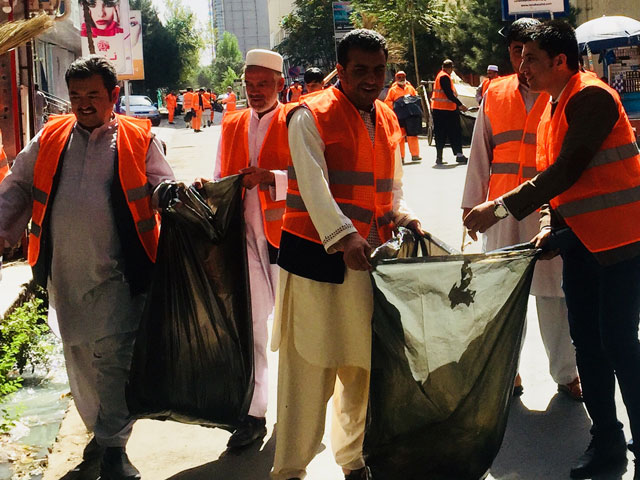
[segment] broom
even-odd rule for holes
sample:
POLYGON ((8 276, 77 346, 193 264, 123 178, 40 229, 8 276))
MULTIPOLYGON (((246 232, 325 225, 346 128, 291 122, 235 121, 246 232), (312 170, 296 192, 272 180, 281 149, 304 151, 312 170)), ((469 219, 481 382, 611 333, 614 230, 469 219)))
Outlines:
POLYGON ((2 55, 35 37, 43 33, 54 25, 54 20, 48 15, 44 13, 29 19, 7 22, 0 26, 0 55, 2 55))

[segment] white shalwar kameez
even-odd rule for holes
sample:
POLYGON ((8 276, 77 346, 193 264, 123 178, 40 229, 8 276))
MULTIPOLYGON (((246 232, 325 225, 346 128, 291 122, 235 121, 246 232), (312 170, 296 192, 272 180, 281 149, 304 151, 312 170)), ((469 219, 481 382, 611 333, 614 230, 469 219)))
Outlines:
MULTIPOLYGON (((576 366, 575 351, 570 338, 566 304, 561 284, 562 280, 562 259, 558 256, 551 260, 537 261, 530 293, 535 296, 540 332, 549 361, 550 373, 555 382, 562 385, 570 383, 578 376, 576 366)), ((487 197, 494 147, 492 129, 489 118, 484 114, 484 101, 478 113, 474 129, 465 186, 463 193, 462 208, 471 208, 486 201, 487 197)), ((483 250, 490 251, 507 246, 529 242, 540 230, 538 213, 534 212, 519 222, 511 215, 496 224, 485 232, 483 250)), ((527 112, 532 109, 538 94, 529 90, 525 85, 520 84, 519 91, 524 101, 527 112)))
MULTIPOLYGON (((259 186, 249 190, 245 190, 243 209, 246 228, 246 242, 250 285, 254 343, 255 387, 253 397, 248 414, 255 417, 265 417, 268 403, 268 373, 267 352, 268 332, 267 321, 274 308, 275 294, 278 278, 278 267, 270 262, 258 190, 259 186)), ((248 132, 249 166, 258 166, 258 158, 271 122, 282 106, 279 102, 277 108, 261 117, 252 109, 248 132)), ((287 171, 274 170, 275 186, 270 188, 271 197, 275 202, 286 199, 287 179, 287 171)), ((214 179, 219 179, 221 170, 221 148, 219 144, 214 175, 214 179)))
MULTIPOLYGON (((278 434, 272 479, 305 478, 306 467, 316 454, 324 432, 326 404, 333 394, 333 414, 331 442, 336 462, 345 469, 356 470, 365 466, 362 452, 369 386, 371 354, 371 319, 373 311, 373 295, 369 272, 345 269, 344 283, 340 284, 321 282, 301 277, 281 269, 271 349, 280 351, 278 390, 278 434)), ((340 210, 329 188, 327 166, 324 155, 324 145, 312 114, 307 109, 300 109, 292 116, 289 126, 289 145, 299 188, 312 221, 328 253, 336 253, 336 244, 344 237, 357 231, 350 220, 340 210)), ((396 148, 393 193, 394 224, 404 226, 416 219, 403 200, 401 156, 396 148)), ((370 113, 359 111, 373 143, 374 126, 368 117, 370 113)))

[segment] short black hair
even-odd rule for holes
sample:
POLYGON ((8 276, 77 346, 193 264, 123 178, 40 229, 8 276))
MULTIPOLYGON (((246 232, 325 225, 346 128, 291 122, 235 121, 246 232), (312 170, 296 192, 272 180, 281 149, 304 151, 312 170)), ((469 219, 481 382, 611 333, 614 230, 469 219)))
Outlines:
POLYGON ((552 20, 540 24, 531 28, 528 33, 528 41, 536 42, 541 50, 545 51, 550 57, 554 57, 560 54, 564 54, 567 59, 567 66, 570 70, 575 71, 579 70, 579 49, 574 29, 566 21, 560 20, 552 20))
POLYGON ((102 77, 103 83, 108 92, 111 93, 116 86, 118 82, 116 70, 113 64, 105 57, 97 55, 91 55, 84 57, 80 57, 70 64, 65 73, 65 80, 68 88, 70 79, 86 79, 94 75, 98 75, 102 77))
POLYGON ((508 47, 515 41, 524 43, 525 41, 529 40, 529 32, 534 26, 540 25, 540 21, 534 18, 520 18, 513 22, 509 27, 508 32, 506 38, 508 47))
POLYGON ((315 82, 322 83, 324 79, 324 75, 320 69, 316 67, 311 67, 306 70, 304 74, 304 83, 310 83, 315 82))
POLYGON ((373 52, 381 50, 385 53, 385 58, 388 58, 388 52, 387 43, 384 37, 379 33, 373 30, 365 29, 355 29, 345 35, 338 45, 337 54, 338 63, 346 68, 348 61, 348 54, 351 49, 356 48, 366 51, 373 52))

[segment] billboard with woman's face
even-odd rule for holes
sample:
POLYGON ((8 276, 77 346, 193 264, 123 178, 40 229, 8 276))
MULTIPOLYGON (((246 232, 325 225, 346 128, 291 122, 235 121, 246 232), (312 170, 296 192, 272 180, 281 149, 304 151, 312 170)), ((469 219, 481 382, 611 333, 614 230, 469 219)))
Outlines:
POLYGON ((133 75, 133 65, 131 52, 130 29, 130 13, 128 0, 79 0, 81 9, 81 15, 84 20, 84 9, 85 3, 88 8, 90 16, 90 29, 84 21, 81 26, 82 48, 83 55, 88 55, 90 51, 88 36, 91 31, 95 54, 104 56, 113 62, 119 75, 133 75))
POLYGON ((135 10, 130 10, 130 42, 132 51, 133 71, 133 75, 122 75, 120 79, 127 80, 144 80, 143 42, 142 33, 142 24, 141 11, 135 10))

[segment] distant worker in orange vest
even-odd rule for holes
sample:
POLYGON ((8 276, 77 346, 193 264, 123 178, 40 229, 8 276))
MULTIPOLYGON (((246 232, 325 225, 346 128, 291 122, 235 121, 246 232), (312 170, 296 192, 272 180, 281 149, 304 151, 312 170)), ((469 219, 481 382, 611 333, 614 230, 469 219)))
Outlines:
POLYGON ((217 97, 216 97, 215 93, 212 92, 211 89, 207 89, 205 96, 207 99, 209 103, 210 107, 210 117, 208 122, 208 126, 214 125, 213 124, 214 120, 214 115, 215 111, 213 107, 217 97))
POLYGON ((304 81, 306 89, 306 94, 310 94, 322 90, 324 85, 323 84, 324 76, 322 72, 319 68, 315 67, 311 67, 305 71, 304 76, 304 81))
POLYGON ((236 109, 236 95, 233 91, 232 87, 228 85, 227 89, 227 93, 225 97, 221 101, 225 106, 225 113, 237 110, 236 109))
POLYGON ((102 56, 93 55, 75 60, 68 68, 65 75, 73 114, 51 116, 43 128, 17 156, 11 172, 0 185, 0 246, 7 240, 12 244, 19 240, 31 219, 28 255, 36 283, 48 290, 50 318, 57 318, 71 391, 78 411, 87 429, 94 434, 85 451, 99 460, 101 479, 140 479, 140 473, 129 461, 125 448, 135 422, 127 407, 125 393, 136 336, 157 253, 160 218, 152 204, 153 190, 165 180, 173 180, 174 176, 163 155, 161 143, 151 131, 151 121, 115 114, 113 110, 120 91, 115 66, 102 56))
POLYGON ((194 112, 194 117, 192 121, 194 132, 201 132, 202 124, 202 120, 203 114, 206 109, 211 107, 209 102, 205 96, 205 92, 204 88, 200 88, 197 93, 193 97, 193 103, 192 107, 194 112))
POLYGON ((283 57, 276 52, 255 48, 246 53, 245 81, 249 109, 228 112, 224 115, 214 174, 215 179, 242 173, 244 186, 243 207, 246 230, 246 242, 250 284, 253 325, 255 380, 255 389, 246 420, 238 427, 228 441, 228 448, 243 447, 262 439, 266 433, 266 417, 268 394, 267 347, 268 335, 267 321, 274 307, 278 275, 278 268, 275 262, 280 244, 281 230, 287 187, 287 170, 290 160, 286 119, 289 108, 278 101, 278 94, 284 86, 284 79, 282 75, 283 57))
MULTIPOLYGON (((537 175, 536 160, 536 133, 541 116, 549 101, 549 94, 532 92, 523 74, 515 73, 508 76, 492 80, 491 87, 486 94, 477 117, 472 142, 462 203, 463 219, 473 207, 489 200, 494 200, 537 175)), ((558 257, 549 261, 536 262, 531 292, 535 297, 540 334, 549 360, 549 371, 559 391, 576 400, 583 400, 576 367, 575 352, 570 338, 566 304, 562 287, 562 259, 558 257)), ((511 245, 529 242, 539 231, 539 214, 535 212, 520 221, 511 216, 485 232, 484 251, 490 251, 511 245)), ((510 27, 507 36, 508 50, 513 69, 517 73, 522 61, 522 49, 528 33, 528 29, 541 22, 530 18, 517 19, 510 27)), ((518 374, 514 386, 514 392, 517 396, 524 391, 518 374)))
POLYGON ((599 79, 579 70, 579 50, 574 30, 568 23, 556 20, 532 27, 524 44, 521 71, 532 90, 548 93, 552 100, 547 103, 538 128, 537 143, 537 176, 495 199, 476 206, 467 216, 464 223, 473 237, 477 231, 484 232, 502 219, 512 216, 520 220, 541 208, 541 231, 533 240, 536 246, 546 249, 547 258, 560 253, 563 260, 563 288, 567 304, 571 337, 575 347, 585 406, 593 424, 590 431, 592 437, 585 452, 569 471, 570 477, 576 479, 617 476, 627 462, 627 445, 622 423, 618 419, 615 397, 617 380, 629 421, 630 430, 634 441, 630 446, 635 458, 634 480, 640 479, 639 447, 640 431, 640 343, 638 335, 640 314, 640 156, 635 135, 618 93, 599 79))
POLYGON ((188 87, 186 92, 183 95, 183 109, 186 127, 190 129, 192 125, 192 121, 194 114, 193 109, 193 105, 195 93, 194 93, 192 88, 188 87))
MULTIPOLYGON (((395 81, 390 88, 384 101, 392 110, 395 101, 407 95, 413 96, 417 96, 417 92, 413 86, 406 79, 406 73, 403 71, 398 71, 395 76, 395 81)), ((400 121, 403 138, 400 144, 400 153, 404 163, 405 149, 405 140, 409 145, 409 149, 412 157, 412 161, 417 162, 421 161, 419 146, 418 137, 413 135, 408 137, 406 130, 400 121)))
POLYGON ((486 75, 486 77, 478 87, 476 90, 476 99, 478 103, 481 103, 483 97, 489 87, 491 81, 499 77, 499 69, 497 65, 488 65, 486 75))
POLYGON ((303 89, 301 85, 299 80, 295 79, 297 80, 294 80, 293 84, 290 88, 289 95, 289 102, 295 102, 295 103, 299 102, 301 96, 303 91, 303 89))
POLYGON ((177 98, 173 92, 174 91, 170 91, 165 97, 165 101, 168 112, 168 120, 169 124, 174 124, 174 117, 175 111, 177 104, 177 98))
POLYGON ((436 158, 436 165, 441 165, 446 162, 443 161, 443 151, 448 138, 453 152, 456 157, 456 162, 464 164, 467 163, 467 159, 462 152, 462 135, 459 111, 467 112, 467 107, 461 103, 457 96, 456 90, 451 77, 454 65, 452 60, 448 59, 443 61, 442 69, 436 77, 434 88, 431 100, 431 106, 434 124, 434 133, 437 153, 436 158))

